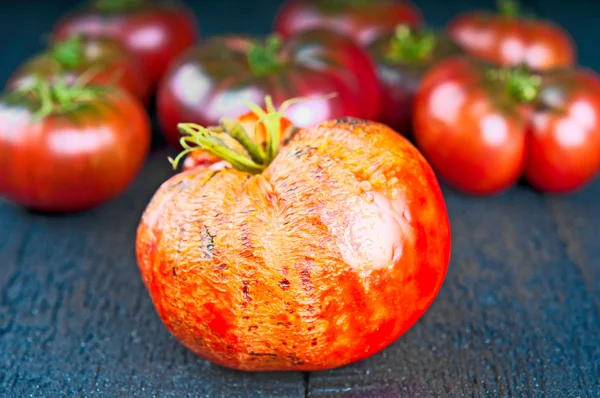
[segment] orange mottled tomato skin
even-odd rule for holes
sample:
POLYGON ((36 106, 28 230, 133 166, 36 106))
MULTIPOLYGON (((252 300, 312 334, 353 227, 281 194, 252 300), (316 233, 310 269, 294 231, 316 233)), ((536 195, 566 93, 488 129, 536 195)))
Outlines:
POLYGON ((388 346, 414 324, 430 305, 442 284, 448 266, 450 250, 450 228, 444 202, 436 179, 428 163, 408 141, 384 125, 355 119, 340 119, 298 132, 263 173, 255 176, 231 169, 192 168, 175 176, 162 185, 145 211, 138 230, 137 252, 140 271, 161 319, 176 338, 201 357, 226 367, 250 371, 287 370, 319 370, 339 367, 365 358, 388 346))

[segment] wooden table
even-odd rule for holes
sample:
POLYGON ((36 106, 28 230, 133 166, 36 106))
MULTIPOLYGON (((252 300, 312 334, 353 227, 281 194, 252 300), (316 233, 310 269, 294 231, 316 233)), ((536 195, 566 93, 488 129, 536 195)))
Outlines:
MULTIPOLYGON (((314 373, 239 373, 200 360, 173 339, 160 322, 141 281, 134 256, 135 230, 142 211, 157 186, 172 174, 166 159, 168 149, 156 148, 138 181, 119 199, 91 212, 67 216, 53 216, 29 213, 0 202, 0 396, 130 396, 285 397, 392 397, 494 396, 600 397, 600 182, 573 196, 547 198, 522 185, 499 197, 485 200, 467 197, 445 188, 453 235, 453 253, 449 273, 440 294, 426 315, 402 338, 378 355, 343 369, 314 373)), ((69 5, 69 1, 0 3, 1 80, 5 80, 16 65, 40 46, 39 36, 50 28, 52 23, 69 5)), ((233 31, 267 33, 277 0, 260 3, 229 0, 207 2, 190 0, 207 34, 233 31)), ((600 71, 600 57, 596 54, 600 37, 596 20, 600 7, 590 0, 548 1, 532 3, 539 14, 552 16, 571 29, 579 44, 582 62, 600 71)), ((432 23, 440 25, 453 15, 480 2, 439 2, 432 0, 419 2, 432 23)))

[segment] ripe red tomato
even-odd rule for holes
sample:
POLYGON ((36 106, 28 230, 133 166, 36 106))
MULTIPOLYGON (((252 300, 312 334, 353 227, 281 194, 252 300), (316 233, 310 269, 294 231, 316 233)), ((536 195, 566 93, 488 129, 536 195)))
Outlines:
POLYGON ((451 21, 448 28, 451 37, 473 56, 504 66, 526 65, 535 70, 545 70, 573 66, 576 62, 576 52, 574 43, 569 34, 558 26, 549 21, 522 18, 517 15, 516 2, 512 1, 503 1, 504 6, 502 12, 498 15, 481 12, 471 12, 460 16, 451 21))
POLYGON ((422 19, 420 11, 411 2, 400 0, 288 0, 281 8, 276 18, 275 25, 275 31, 285 37, 293 35, 299 32, 316 28, 330 29, 347 35, 353 38, 359 43, 366 46, 376 39, 380 35, 393 30, 395 26, 401 23, 407 23, 414 26, 419 25, 422 19))
POLYGON ((41 80, 24 92, 8 92, 0 100, 0 166, 3 170, 0 176, 0 196, 31 209, 53 212, 68 212, 89 209, 117 196, 129 185, 140 170, 149 150, 150 140, 149 122, 142 105, 138 100, 123 91, 86 87, 68 86, 58 82, 51 85, 41 80))
POLYGON ((74 36, 65 41, 53 44, 49 50, 28 60, 14 72, 7 84, 7 88, 14 88, 23 87, 34 83, 37 78, 42 78, 53 81, 57 78, 64 79, 69 85, 81 79, 96 86, 101 86, 113 84, 137 97, 144 103, 148 101, 150 94, 150 84, 139 64, 127 51, 121 44, 109 38, 98 38, 74 36))
POLYGON ((399 25, 394 32, 388 33, 371 44, 368 49, 377 66, 378 75, 382 90, 382 107, 379 120, 402 134, 408 134, 412 127, 412 117, 413 99, 423 74, 431 67, 445 58, 462 53, 459 47, 443 33, 423 29, 411 28, 407 25, 399 25))
POLYGON ((85 34, 91 36, 108 36, 119 41, 130 50, 140 63, 152 84, 156 85, 173 59, 195 42, 198 30, 197 23, 192 12, 180 3, 172 1, 152 0, 92 0, 85 6, 69 14, 59 21, 54 30, 54 36, 59 39, 64 39, 69 36, 80 34, 85 34))
POLYGON ((535 77, 518 70, 492 70, 462 57, 442 62, 425 76, 415 100, 415 121, 414 132, 417 143, 440 176, 459 189, 472 194, 486 195, 498 193, 510 187, 523 175, 537 189, 548 192, 567 193, 585 186, 595 177, 600 166, 600 81, 592 72, 579 70, 562 70, 535 77))
POLYGON ((244 100, 256 103, 261 103, 267 94, 272 96, 276 105, 282 104, 287 98, 310 97, 322 97, 335 92, 338 97, 297 103, 289 107, 285 112, 295 125, 302 127, 310 126, 336 117, 353 116, 369 119, 377 118, 380 106, 380 91, 374 66, 367 53, 350 39, 333 32, 313 30, 292 37, 282 43, 275 37, 268 38, 264 44, 248 38, 228 36, 212 38, 187 53, 172 67, 161 83, 157 98, 159 119, 168 142, 178 147, 180 135, 176 125, 184 120, 204 125, 216 125, 222 117, 237 117, 246 111, 244 100))
MULTIPOLYGON (((228 133, 233 136, 235 122, 223 133, 187 124, 180 127, 191 134, 185 138, 192 149, 194 142, 216 155, 220 150, 229 164, 215 169, 210 162, 180 173, 163 184, 146 209, 138 229, 136 248, 141 273, 161 320, 176 338, 199 356, 226 367, 250 371, 285 370, 306 371, 330 369, 361 360, 385 348, 412 326, 428 308, 439 290, 447 270, 450 251, 450 228, 442 194, 429 164, 409 142, 385 125, 346 117, 301 130, 270 157, 248 156, 262 146, 262 138, 245 146, 248 154, 226 152, 222 137, 228 133)), ((280 140, 283 124, 267 117, 265 150, 280 140)), ((250 125, 246 136, 258 129, 250 125)))

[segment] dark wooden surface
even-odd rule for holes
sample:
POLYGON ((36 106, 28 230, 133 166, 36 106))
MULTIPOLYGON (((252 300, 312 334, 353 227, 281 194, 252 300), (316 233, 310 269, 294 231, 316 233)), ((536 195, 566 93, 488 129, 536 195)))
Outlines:
MULTIPOLYGON (((157 186, 171 174, 165 149, 156 149, 139 179, 121 198, 94 211, 70 216, 52 216, 29 213, 0 201, 0 397, 111 396, 303 397, 497 397, 600 397, 600 181, 574 196, 545 198, 523 185, 495 199, 473 199, 445 189, 454 238, 452 260, 446 282, 431 309, 406 335, 380 354, 356 364, 329 372, 252 374, 230 371, 198 359, 176 342, 162 326, 139 277, 133 247, 136 226, 145 205, 157 186)), ((4 81, 13 67, 41 46, 40 35, 48 30, 55 19, 70 5, 68 1, 0 1, 0 80, 4 81)), ((267 33, 277 0, 257 2, 227 0, 199 1, 190 1, 208 34, 230 31, 267 33)), ((571 29, 579 44, 581 62, 600 71, 597 18, 600 8, 593 0, 540 1, 531 4, 539 14, 555 18, 571 29)), ((440 25, 457 12, 481 3, 477 1, 441 2, 430 0, 419 3, 433 24, 440 25)))

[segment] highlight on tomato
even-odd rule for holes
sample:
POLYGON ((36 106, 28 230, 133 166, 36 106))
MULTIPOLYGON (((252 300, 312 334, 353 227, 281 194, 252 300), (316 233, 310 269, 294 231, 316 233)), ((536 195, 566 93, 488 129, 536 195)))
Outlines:
POLYGON ((267 94, 272 94, 275 105, 280 106, 286 99, 294 97, 320 97, 314 101, 297 103, 287 109, 286 114, 293 123, 300 127, 311 126, 330 119, 346 116, 377 119, 380 109, 380 91, 374 65, 367 52, 345 36, 327 30, 313 30, 282 40, 277 36, 271 36, 263 40, 237 36, 214 37, 184 54, 171 68, 161 83, 157 96, 158 114, 162 129, 169 144, 179 147, 180 133, 176 125, 183 120, 203 125, 217 125, 223 117, 238 117, 246 112, 245 100, 261 104, 267 94), (323 97, 336 92, 336 97, 328 100, 323 97))
POLYGON ((182 52, 192 45, 197 39, 199 28, 193 13, 181 2, 169 0, 89 0, 87 3, 63 17, 55 26, 53 34, 57 40, 64 40, 70 36, 83 34, 96 37, 101 36, 113 38, 123 44, 135 57, 142 67, 152 86, 156 86, 171 62, 182 52))
POLYGON ((335 368, 369 357, 392 343, 418 320, 434 299, 446 274, 450 251, 450 228, 442 193, 428 163, 408 141, 385 125, 353 118, 338 119, 292 133, 288 143, 281 140, 290 124, 268 99, 264 110, 252 105, 255 119, 225 120, 220 127, 205 128, 193 123, 180 124, 184 154, 209 153, 204 162, 177 174, 161 186, 146 209, 139 226, 136 245, 139 268, 156 309, 166 327, 181 343, 203 358, 227 367, 249 371, 287 370, 306 371, 335 368))
POLYGON ((412 113, 414 96, 424 73, 442 60, 462 53, 459 47, 444 33, 426 28, 412 28, 408 25, 402 24, 397 26, 395 30, 381 37, 370 45, 368 49, 376 64, 382 95, 382 107, 379 120, 404 135, 408 135, 412 128, 412 113))
POLYGON ((418 8, 411 2, 404 0, 287 0, 280 9, 276 17, 274 29, 284 37, 291 36, 303 31, 315 29, 329 29, 346 35, 353 38, 357 43, 366 46, 370 44, 381 35, 393 30, 396 25, 403 23, 418 27, 422 20, 422 16, 418 8))
POLYGON ((464 48, 466 52, 478 58, 504 66, 516 66, 525 65, 531 69, 540 71, 574 66, 576 62, 576 50, 574 42, 568 32, 552 22, 523 15, 520 11, 518 0, 499 0, 499 14, 476 11, 460 15, 449 23, 448 30, 451 37, 464 48))
POLYGON ((583 188, 595 178, 600 169, 600 78, 594 72, 582 69, 560 70, 537 75, 522 69, 495 69, 462 57, 443 61, 426 75, 416 96, 414 133, 417 144, 440 176, 458 189, 477 195, 493 195, 508 189, 523 176, 535 188, 543 192, 556 193, 567 193, 583 188))
POLYGON ((0 195, 10 201, 30 209, 49 212, 73 212, 93 208, 115 197, 124 191, 136 176, 142 167, 150 147, 150 130, 148 118, 140 101, 124 91, 103 87, 86 86, 77 83, 69 84, 60 79, 51 83, 39 78, 26 88, 6 92, 0 99, 0 161, 3 171, 0 175, 0 195))
POLYGON ((94 86, 114 85, 128 92, 145 103, 149 100, 151 90, 150 83, 139 64, 120 43, 112 39, 104 37, 95 37, 73 36, 64 41, 53 43, 48 50, 29 59, 14 72, 7 83, 8 88, 28 87, 40 78, 51 81, 62 78, 68 84, 84 80, 94 86))

